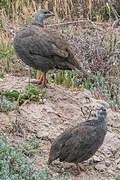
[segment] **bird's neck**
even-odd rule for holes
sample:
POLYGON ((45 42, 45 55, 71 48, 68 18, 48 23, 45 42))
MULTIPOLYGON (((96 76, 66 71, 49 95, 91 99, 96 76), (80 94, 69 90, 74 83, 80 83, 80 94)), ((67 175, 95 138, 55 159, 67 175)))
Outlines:
POLYGON ((44 18, 41 17, 38 21, 37 19, 32 21, 32 25, 35 25, 40 27, 44 27, 44 18))
POLYGON ((102 122, 103 121, 105 121, 106 117, 104 116, 98 116, 98 120, 102 122))

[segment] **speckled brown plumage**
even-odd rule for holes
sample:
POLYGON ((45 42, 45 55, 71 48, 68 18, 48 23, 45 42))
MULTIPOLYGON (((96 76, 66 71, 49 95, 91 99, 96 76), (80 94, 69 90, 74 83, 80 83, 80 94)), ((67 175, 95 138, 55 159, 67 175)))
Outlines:
POLYGON ((27 26, 22 28, 16 35, 14 42, 14 46, 18 54, 24 62, 25 63, 30 66, 41 71, 46 72, 51 69, 57 68, 58 69, 67 69, 71 70, 74 66, 79 69, 79 65, 74 58, 74 57, 66 41, 63 39, 57 34, 37 26, 33 25, 29 26, 27 26), (19 39, 19 44, 18 42, 19 39))
POLYGON ((48 163, 49 165, 53 161, 59 158, 60 161, 65 161, 71 163, 75 163, 77 164, 83 161, 87 160, 95 154, 95 153, 102 144, 107 131, 106 123, 105 119, 107 114, 105 109, 102 107, 101 107, 98 112, 98 115, 96 119, 85 121, 87 122, 83 122, 72 128, 65 130, 61 135, 57 137, 55 141, 52 145, 50 151, 48 163))
POLYGON ((15 36, 13 45, 18 55, 22 60, 23 62, 29 66, 42 71, 43 72, 47 72, 52 69, 74 70, 78 69, 79 71, 80 67, 80 66, 77 60, 75 59, 73 54, 68 44, 64 39, 63 37, 56 33, 43 28, 43 23, 45 19, 53 15, 52 13, 46 10, 41 10, 43 11, 38 12, 34 19, 32 24, 27 26, 25 26, 18 31, 15 36), (46 13, 50 14, 48 15, 50 16, 46 16, 46 13))

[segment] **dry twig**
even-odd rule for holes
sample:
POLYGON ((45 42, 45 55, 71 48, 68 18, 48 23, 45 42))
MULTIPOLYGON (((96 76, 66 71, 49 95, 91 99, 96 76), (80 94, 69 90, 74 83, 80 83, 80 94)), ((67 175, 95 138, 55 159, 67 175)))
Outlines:
POLYGON ((108 0, 108 3, 114 15, 116 20, 114 21, 112 27, 115 28, 119 26, 120 18, 120 17, 116 10, 113 6, 111 0, 108 0))

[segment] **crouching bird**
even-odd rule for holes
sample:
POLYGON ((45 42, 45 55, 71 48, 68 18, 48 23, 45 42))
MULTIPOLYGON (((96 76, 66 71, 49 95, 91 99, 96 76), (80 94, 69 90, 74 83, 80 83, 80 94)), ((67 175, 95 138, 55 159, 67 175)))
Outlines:
POLYGON ((18 55, 24 63, 33 68, 37 70, 39 70, 43 72, 43 74, 40 79, 37 83, 39 84, 44 83, 42 84, 46 85, 46 73, 50 70, 54 69, 69 70, 74 70, 78 72, 82 69, 81 68, 77 60, 74 56, 71 49, 70 49, 69 45, 64 38, 59 35, 58 33, 51 31, 47 30, 44 26, 44 20, 54 15, 53 13, 47 10, 40 10, 35 16, 33 20, 31 25, 27 25, 23 27, 16 33, 13 44, 15 50, 18 55))
POLYGON ((52 145, 50 150, 48 164, 49 164, 53 163, 51 162, 59 158, 60 161, 65 161, 71 163, 75 163, 77 167, 78 172, 80 175, 81 169, 81 168, 79 164, 80 163, 88 159, 93 156, 98 149, 103 143, 103 141, 107 131, 106 122, 106 115, 107 117, 106 109, 102 107, 98 110, 97 116, 95 119, 80 123, 80 124, 72 128, 68 129, 65 130, 62 134, 57 137, 55 141, 52 145))

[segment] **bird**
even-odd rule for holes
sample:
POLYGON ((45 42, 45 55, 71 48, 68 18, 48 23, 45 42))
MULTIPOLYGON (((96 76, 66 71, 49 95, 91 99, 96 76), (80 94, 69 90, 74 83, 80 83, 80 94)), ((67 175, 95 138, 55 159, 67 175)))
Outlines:
MULTIPOLYGON (((55 15, 51 12, 51 11, 43 9, 41 9, 41 10, 37 12, 33 20, 32 21, 31 25, 26 25, 21 28, 16 34, 13 41, 13 46, 17 54, 23 62, 34 69, 42 71, 43 73, 40 79, 41 80, 38 80, 37 84, 41 84, 41 83, 46 86, 46 73, 50 70, 56 69, 67 70, 74 70, 79 73, 79 71, 83 67, 81 67, 79 62, 75 57, 70 47, 68 42, 63 38, 63 36, 58 33, 54 31, 51 31, 44 27, 44 21, 48 18, 55 15)), ((86 71, 84 71, 85 75, 86 71)))
POLYGON ((77 167, 78 174, 80 174, 82 169, 79 164, 80 163, 92 157, 103 143, 107 130, 106 119, 107 113, 105 108, 104 107, 100 107, 97 112, 97 115, 94 119, 83 122, 74 127, 66 129, 64 132, 57 137, 51 146, 50 152, 49 154, 48 165, 50 165, 54 160, 59 159, 61 163, 62 162, 64 161, 70 163, 75 163, 77 167))

